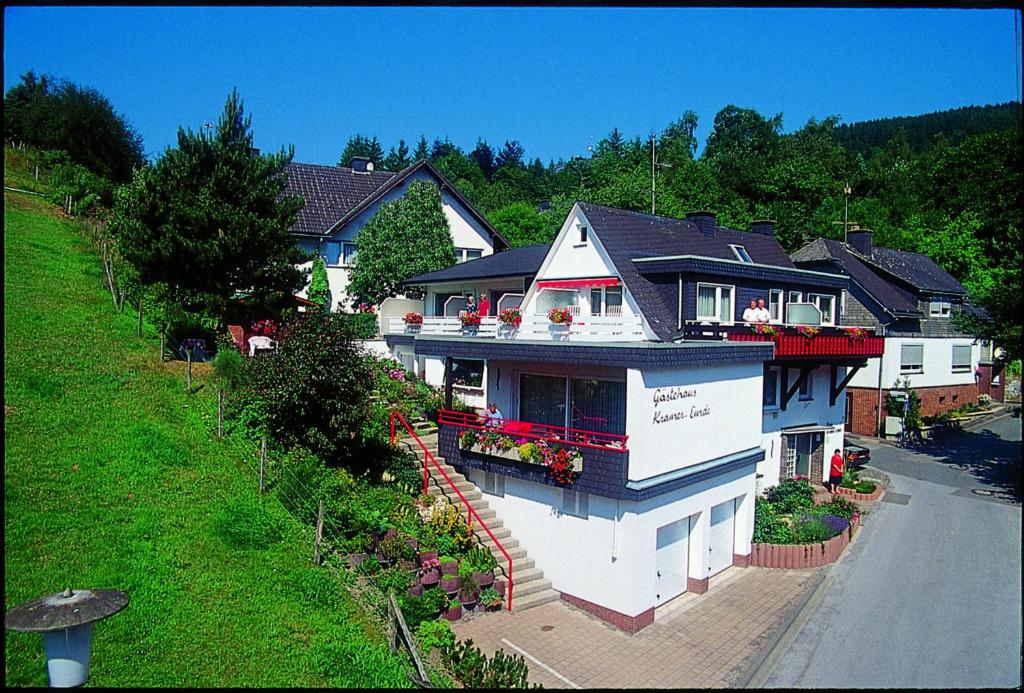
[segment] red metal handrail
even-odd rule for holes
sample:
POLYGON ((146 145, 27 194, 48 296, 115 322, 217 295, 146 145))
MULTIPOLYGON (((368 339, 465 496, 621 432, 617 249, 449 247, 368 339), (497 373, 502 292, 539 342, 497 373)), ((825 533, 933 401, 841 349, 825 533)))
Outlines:
POLYGON ((626 452, 627 435, 610 433, 530 422, 523 422, 512 420, 503 420, 501 425, 496 427, 488 427, 478 414, 442 409, 439 412, 439 423, 451 425, 469 429, 494 432, 509 436, 569 444, 586 448, 626 452), (530 431, 521 431, 517 429, 516 424, 529 424, 530 431))
POLYGON ((394 447, 396 438, 396 428, 395 424, 396 418, 417 443, 424 454, 424 470, 423 493, 428 493, 428 482, 429 474, 428 461, 433 464, 464 504, 467 514, 467 523, 472 532, 472 515, 494 542, 507 561, 507 591, 507 608, 511 612, 512 604, 513 580, 512 559, 501 543, 456 486, 399 411, 393 411, 390 415, 390 442, 394 447))

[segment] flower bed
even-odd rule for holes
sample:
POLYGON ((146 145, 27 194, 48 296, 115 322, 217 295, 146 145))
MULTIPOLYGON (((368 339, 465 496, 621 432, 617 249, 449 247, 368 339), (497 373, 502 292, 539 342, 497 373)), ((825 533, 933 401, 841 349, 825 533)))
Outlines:
POLYGON ((819 567, 833 563, 839 558, 859 527, 860 521, 858 517, 850 523, 846 530, 828 540, 812 544, 782 544, 756 543, 752 545, 750 565, 758 567, 795 569, 819 567))
POLYGON ((582 472, 583 460, 582 453, 577 448, 552 445, 543 440, 531 441, 492 431, 478 431, 469 429, 459 433, 459 447, 463 450, 501 457, 506 459, 545 466, 550 477, 563 486, 574 482, 582 472))
POLYGON ((875 484, 874 490, 869 493, 860 492, 857 488, 849 488, 841 486, 837 488, 838 493, 855 501, 860 501, 864 502, 871 501, 875 501, 879 499, 883 493, 883 489, 881 485, 875 484))

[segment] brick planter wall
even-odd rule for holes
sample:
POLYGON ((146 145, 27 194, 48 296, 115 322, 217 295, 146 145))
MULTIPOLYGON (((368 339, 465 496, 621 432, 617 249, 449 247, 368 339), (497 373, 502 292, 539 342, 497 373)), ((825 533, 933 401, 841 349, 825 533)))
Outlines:
POLYGON ((847 530, 833 538, 821 543, 788 545, 756 543, 752 545, 752 552, 750 556, 750 565, 759 567, 797 569, 819 567, 833 563, 840 557, 859 527, 859 521, 854 521, 847 530))
POLYGON ((840 487, 837 488, 837 492, 841 495, 845 496, 851 500, 858 501, 875 501, 879 499, 884 490, 882 486, 876 482, 872 482, 876 485, 875 491, 869 494, 859 493, 852 489, 840 487))
MULTIPOLYGON (((977 383, 970 384, 913 388, 920 398, 920 416, 932 416, 957 408, 969 402, 976 402, 979 394, 979 387, 977 383)), ((847 397, 852 400, 850 420, 847 429, 854 434, 874 437, 878 435, 876 428, 877 422, 878 389, 847 387, 847 397)), ((886 401, 889 391, 883 388, 881 403, 882 409, 881 422, 884 427, 886 414, 886 401)))

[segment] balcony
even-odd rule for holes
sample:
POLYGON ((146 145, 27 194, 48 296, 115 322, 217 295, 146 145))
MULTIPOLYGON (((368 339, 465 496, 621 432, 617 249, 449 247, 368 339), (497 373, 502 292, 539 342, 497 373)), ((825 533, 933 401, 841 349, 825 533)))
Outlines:
POLYGON ((388 320, 386 334, 399 334, 432 336, 561 341, 610 342, 641 341, 645 339, 641 318, 634 315, 608 315, 602 316, 574 315, 572 324, 555 324, 550 322, 546 315, 523 315, 521 324, 517 326, 501 324, 496 316, 481 316, 479 326, 464 327, 459 317, 425 316, 421 325, 406 325, 402 318, 392 318, 388 320))
POLYGON ((684 327, 683 339, 718 339, 740 342, 773 342, 775 346, 774 358, 778 360, 815 358, 828 360, 837 359, 847 359, 880 358, 884 351, 884 337, 875 335, 867 328, 844 326, 840 327, 776 324, 764 326, 771 329, 773 333, 756 333, 753 326, 744 324, 724 325, 712 325, 690 322, 684 327))

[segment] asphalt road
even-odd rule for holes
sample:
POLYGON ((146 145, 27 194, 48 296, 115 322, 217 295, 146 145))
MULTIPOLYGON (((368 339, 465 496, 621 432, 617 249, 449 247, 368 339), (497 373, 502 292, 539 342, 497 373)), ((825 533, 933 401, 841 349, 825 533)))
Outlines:
POLYGON ((764 687, 865 688, 930 688, 1021 687, 1022 657, 1021 506, 1020 501, 1021 419, 1007 416, 951 436, 920 453, 873 443, 871 465, 891 477, 886 499, 876 504, 858 537, 832 570, 822 601, 804 623, 765 680, 764 687))

